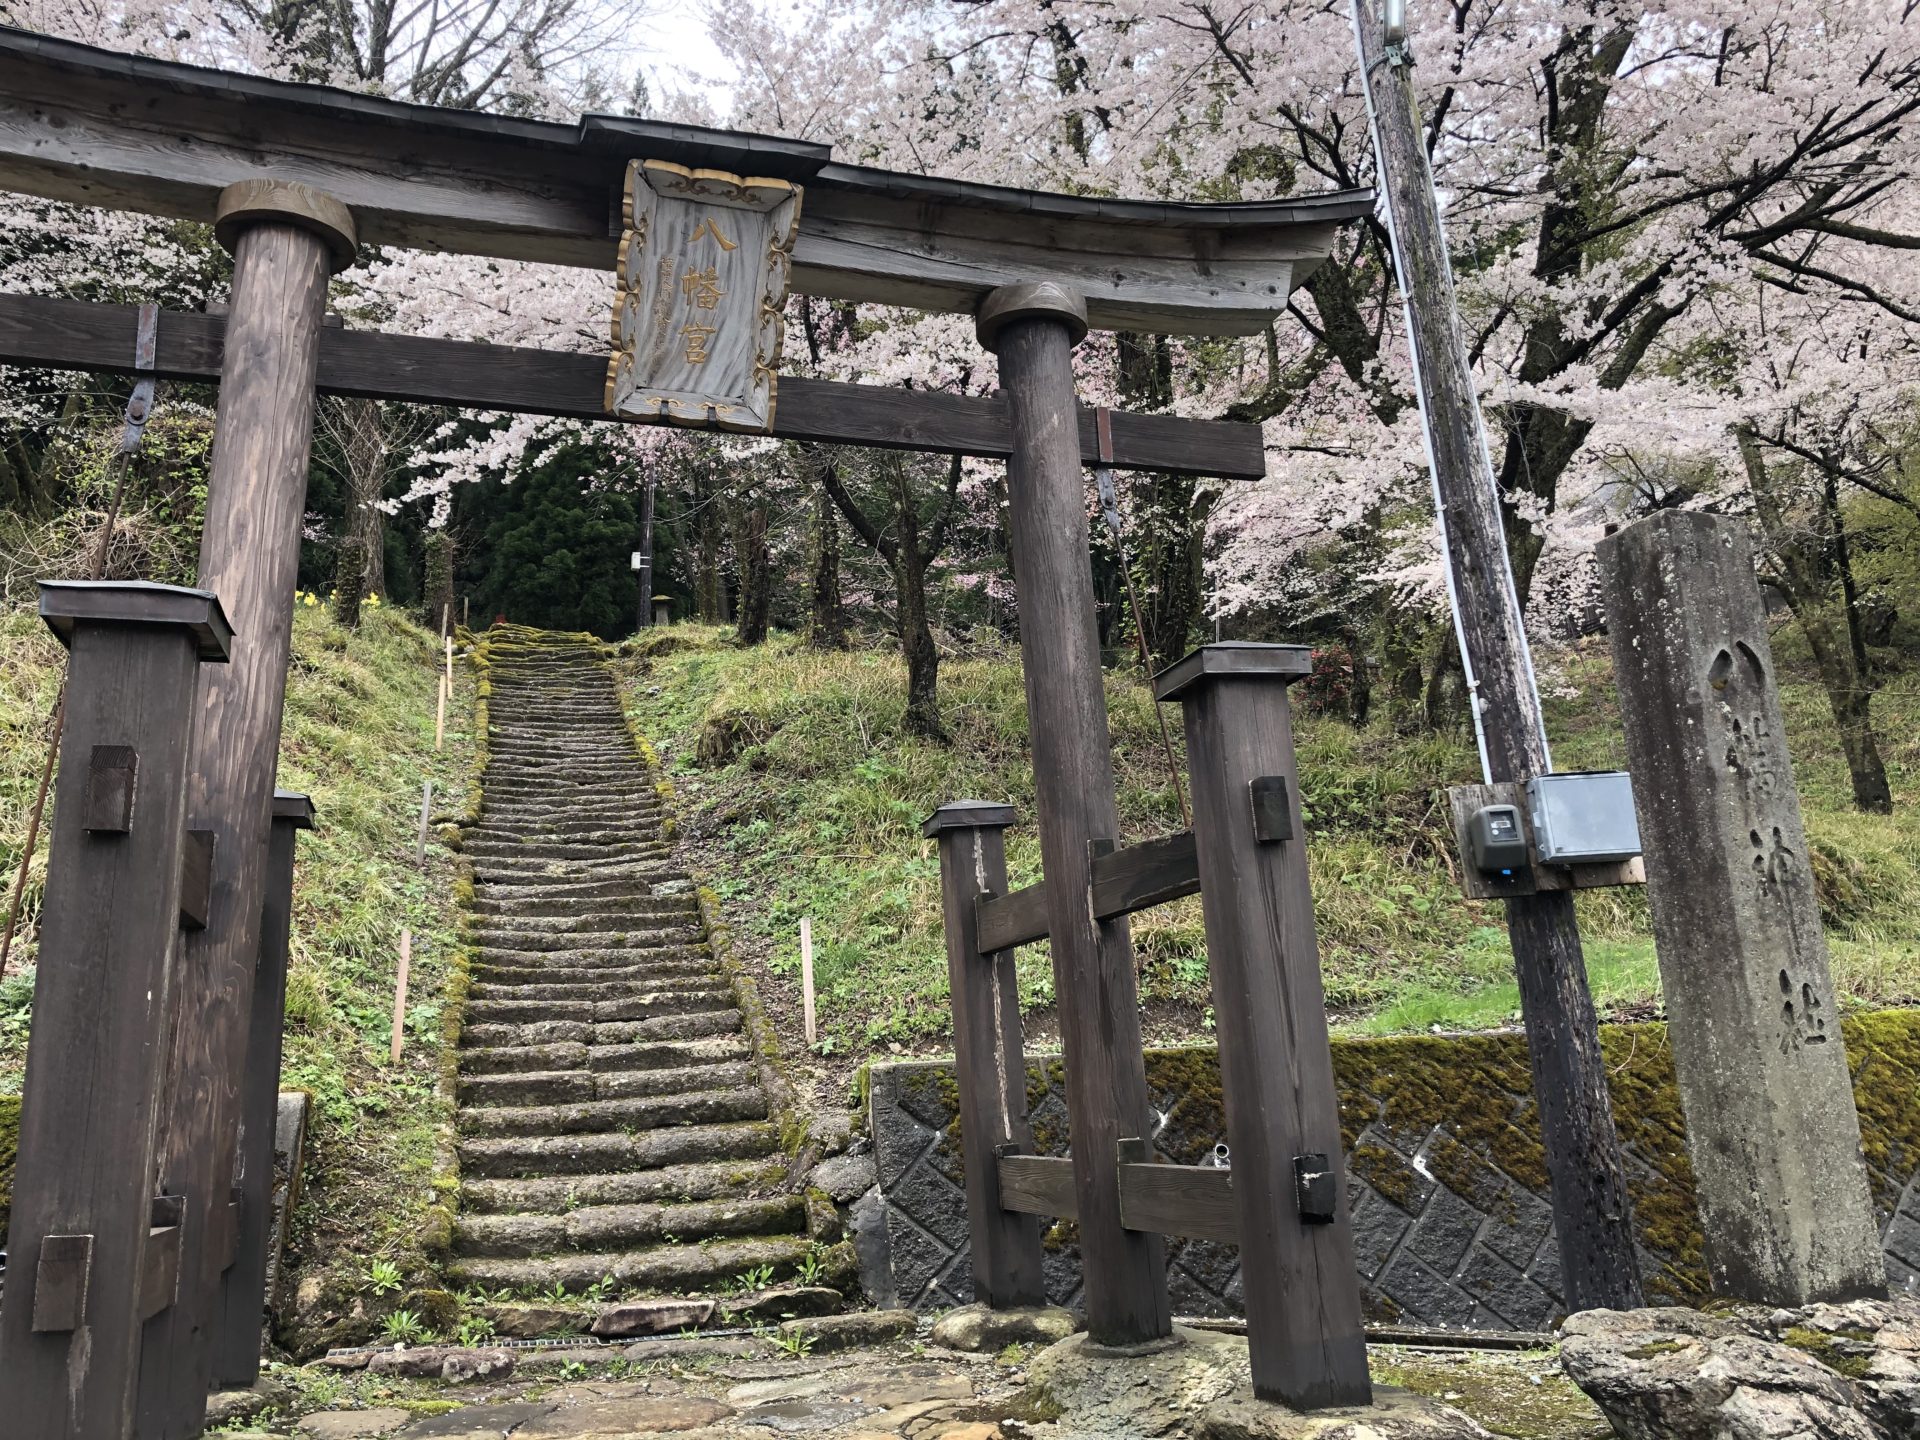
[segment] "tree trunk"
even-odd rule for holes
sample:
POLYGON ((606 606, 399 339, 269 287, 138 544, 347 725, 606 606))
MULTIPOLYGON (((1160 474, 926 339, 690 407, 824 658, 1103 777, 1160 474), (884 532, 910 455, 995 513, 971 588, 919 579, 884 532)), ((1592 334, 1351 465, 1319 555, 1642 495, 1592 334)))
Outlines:
POLYGON ((848 638, 840 575, 841 545, 839 522, 831 496, 823 488, 817 496, 809 541, 810 561, 809 618, 806 639, 810 648, 822 650, 846 649, 848 638))
POLYGON ((1832 713, 1847 764, 1855 807, 1873 814, 1892 811, 1890 785, 1871 722, 1872 677, 1869 672, 1837 491, 1828 475, 1802 499, 1817 510, 1811 519, 1793 514, 1796 492, 1768 464, 1755 429, 1740 425, 1735 432, 1752 493, 1762 538, 1776 563, 1775 582, 1806 637, 1832 713))
POLYGON ((756 499, 739 508, 734 529, 734 546, 739 573, 739 595, 736 643, 743 646, 759 645, 768 639, 772 583, 767 510, 765 501, 756 499))
POLYGON ((343 624, 358 625, 360 605, 366 595, 383 595, 386 590, 384 560, 384 516, 378 505, 385 483, 385 437, 379 406, 371 400, 346 399, 333 402, 339 407, 339 435, 344 453, 347 484, 346 529, 338 550, 336 567, 337 611, 343 624))
POLYGON ((927 556, 922 551, 918 520, 908 482, 909 468, 903 464, 892 468, 897 485, 894 547, 889 559, 896 584, 898 628, 907 674, 907 701, 902 723, 910 733, 941 742, 948 738, 939 710, 937 691, 939 654, 929 626, 926 587, 927 556))
POLYGON ((449 632, 458 619, 453 610, 453 541, 445 528, 429 530, 426 541, 424 592, 425 614, 428 625, 438 633, 449 632))

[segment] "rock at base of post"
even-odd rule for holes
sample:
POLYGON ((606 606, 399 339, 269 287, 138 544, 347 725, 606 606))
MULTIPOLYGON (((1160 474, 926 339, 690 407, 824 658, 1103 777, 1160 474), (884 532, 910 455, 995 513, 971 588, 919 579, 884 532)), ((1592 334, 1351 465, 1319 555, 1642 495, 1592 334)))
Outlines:
POLYGON ((1913 1440, 1920 1435, 1920 1300, 1901 1298, 1772 1310, 1758 1306, 1709 1315, 1680 1307, 1582 1312, 1563 1322, 1562 1367, 1623 1435, 1698 1436, 1742 1440, 1805 1434, 1845 1440, 1913 1440))
POLYGON ((1462 1412, 1440 1402, 1404 1390, 1376 1386, 1372 1404, 1362 1407, 1344 1407, 1303 1414, 1279 1405, 1241 1398, 1208 1407, 1190 1421, 1187 1433, 1191 1440, 1492 1440, 1491 1434, 1462 1412))
POLYGON ((1011 1344, 1053 1344, 1072 1336, 1079 1328, 1079 1322, 1072 1312, 1056 1306, 1020 1307, 995 1310, 981 1303, 954 1309, 935 1323, 931 1336, 933 1343, 947 1348, 976 1353, 997 1353, 1011 1344))
POLYGON ((1461 1412, 1403 1391, 1377 1388, 1374 1405, 1304 1414, 1254 1398, 1246 1337, 1175 1327, 1171 1339, 1128 1353, 1104 1349, 1078 1334, 1043 1351, 1029 1363, 1026 1402, 1031 1413, 1056 1417, 1045 1433, 1057 1440, 1078 1440, 1082 1437, 1179 1437, 1183 1440, 1492 1440, 1487 1432, 1461 1412))

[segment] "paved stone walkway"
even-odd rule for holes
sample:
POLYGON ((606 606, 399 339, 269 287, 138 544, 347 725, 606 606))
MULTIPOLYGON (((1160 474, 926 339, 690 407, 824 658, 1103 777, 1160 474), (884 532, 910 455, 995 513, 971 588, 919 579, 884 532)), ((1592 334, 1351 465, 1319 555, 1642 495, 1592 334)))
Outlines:
POLYGON ((749 1355, 653 1363, 618 1378, 567 1378, 564 1373, 525 1371, 504 1384, 452 1386, 398 1380, 382 1384, 363 1378, 331 1408, 293 1416, 316 1398, 312 1366, 297 1375, 291 1395, 251 1422, 254 1435, 316 1440, 620 1440, 628 1437, 683 1435, 699 1440, 766 1440, 775 1435, 802 1435, 823 1440, 1011 1440, 1025 1432, 1008 1418, 1025 1375, 1019 1367, 984 1357, 915 1355, 910 1347, 845 1355, 787 1356, 761 1341, 749 1355))

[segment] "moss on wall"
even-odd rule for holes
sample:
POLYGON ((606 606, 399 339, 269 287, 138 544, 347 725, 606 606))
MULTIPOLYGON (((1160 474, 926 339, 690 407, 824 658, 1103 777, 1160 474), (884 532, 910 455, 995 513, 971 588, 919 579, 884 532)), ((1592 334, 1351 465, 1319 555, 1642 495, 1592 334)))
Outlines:
MULTIPOLYGON (((1518 1033, 1337 1039, 1333 1046, 1345 1146, 1354 1172, 1387 1200, 1411 1213, 1437 1182, 1485 1212, 1520 1224, 1522 1204, 1508 1178, 1545 1200, 1548 1182, 1525 1041, 1518 1033), (1421 1171, 1408 1162, 1424 1146, 1421 1171)), ((1641 1244, 1661 1265, 1645 1278, 1650 1298, 1696 1304, 1710 1294, 1683 1114, 1665 1025, 1603 1026, 1602 1043, 1641 1244)), ((1874 1198, 1883 1216, 1890 1214, 1920 1164, 1920 1010, 1859 1015, 1842 1022, 1874 1198)), ((1172 1163, 1200 1164, 1227 1133, 1217 1054, 1211 1047, 1147 1051, 1146 1071, 1150 1094, 1166 1116, 1156 1147, 1172 1163)), ((1052 1056, 1029 1062, 1027 1091, 1037 1152, 1064 1155, 1068 1143, 1061 1060, 1052 1056)), ((945 1126, 956 1173, 960 1154, 957 1093, 950 1071, 912 1066, 902 1077, 901 1103, 928 1124, 945 1126)))

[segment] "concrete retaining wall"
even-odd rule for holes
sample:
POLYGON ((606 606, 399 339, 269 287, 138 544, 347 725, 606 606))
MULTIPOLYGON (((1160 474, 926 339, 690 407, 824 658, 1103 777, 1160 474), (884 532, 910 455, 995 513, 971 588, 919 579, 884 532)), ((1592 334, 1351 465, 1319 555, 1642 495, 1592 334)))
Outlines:
MULTIPOLYGON (((1368 1318, 1373 1322, 1528 1330, 1545 1328, 1562 1314, 1557 1256, 1524 1040, 1505 1034, 1335 1041, 1357 1254, 1368 1318)), ((868 1074, 868 1104, 884 1221, 874 1249, 898 1304, 938 1309, 972 1300, 955 1085, 950 1062, 876 1064, 868 1074)), ((1603 1034, 1650 1298, 1694 1302, 1708 1293, 1682 1118, 1664 1025, 1609 1026, 1603 1034)), ((1874 1198, 1893 1286, 1920 1294, 1920 1011, 1898 1011, 1852 1018, 1843 1025, 1874 1198)), ((1160 1120, 1155 1146, 1171 1162, 1202 1164, 1225 1135, 1216 1053, 1201 1048, 1148 1051, 1146 1074, 1160 1120)), ((1240 1313, 1236 1249, 1211 1242, 1171 1240, 1168 1278, 1176 1315, 1232 1315, 1240 1313)), ((1028 1096, 1040 1152, 1066 1154, 1070 1137, 1058 1058, 1030 1061, 1028 1096)), ((1081 1274, 1071 1224, 1053 1224, 1047 1231, 1048 1288, 1057 1304, 1077 1301, 1081 1274)))

